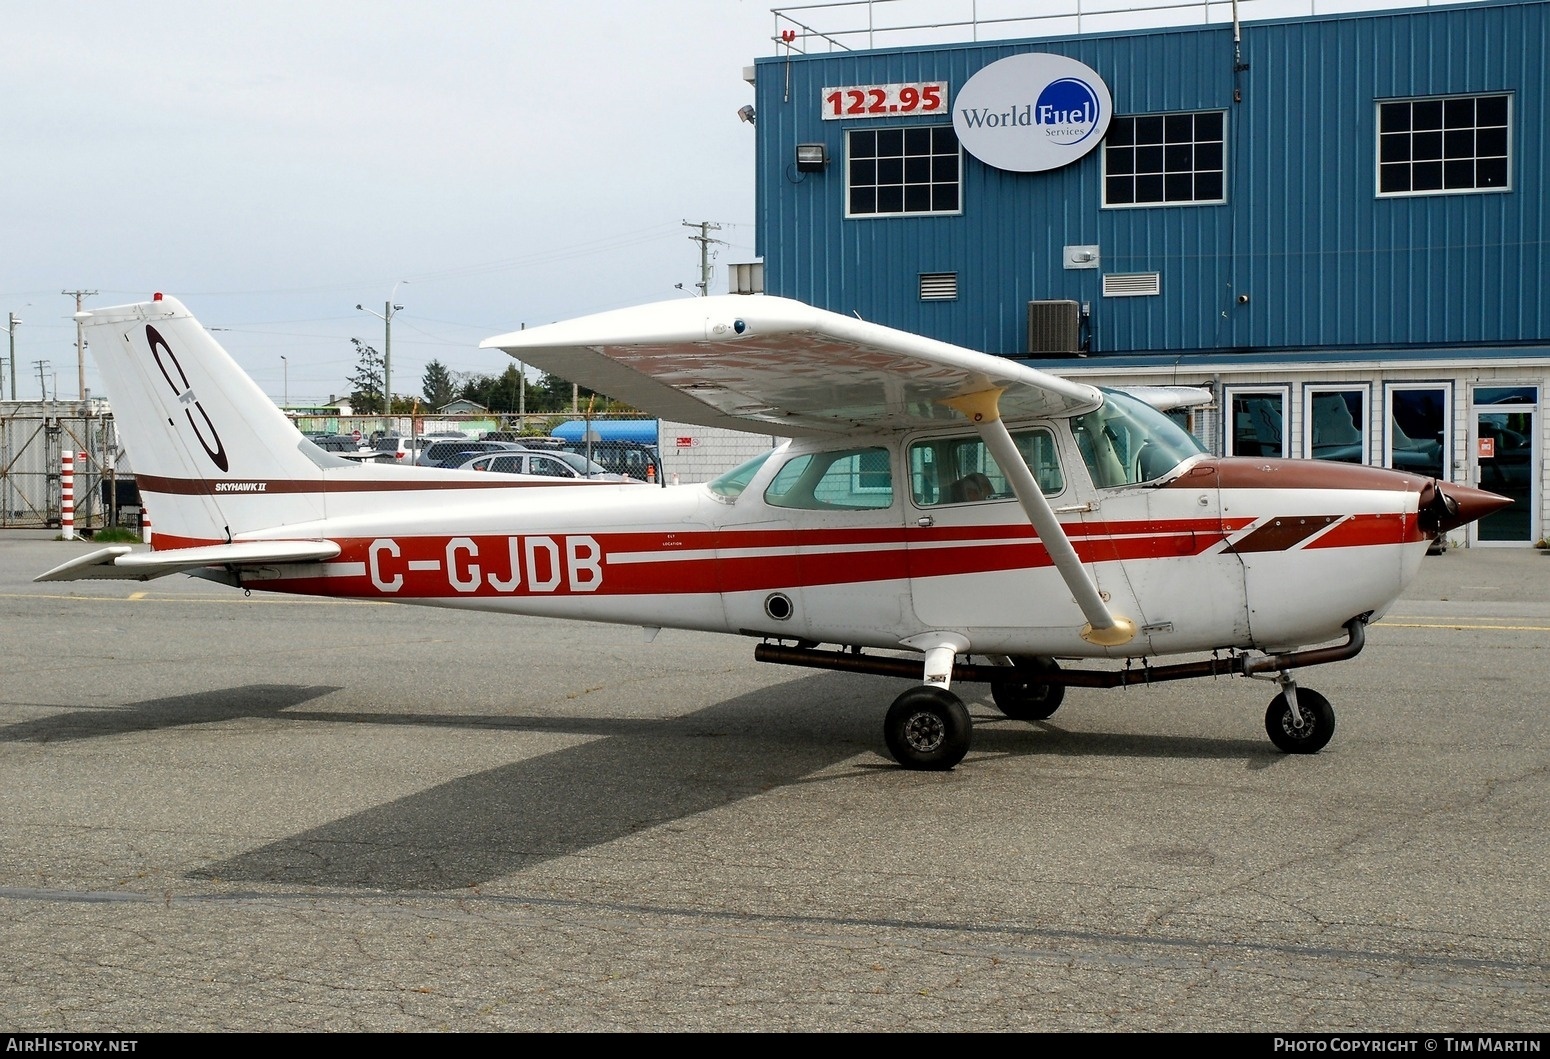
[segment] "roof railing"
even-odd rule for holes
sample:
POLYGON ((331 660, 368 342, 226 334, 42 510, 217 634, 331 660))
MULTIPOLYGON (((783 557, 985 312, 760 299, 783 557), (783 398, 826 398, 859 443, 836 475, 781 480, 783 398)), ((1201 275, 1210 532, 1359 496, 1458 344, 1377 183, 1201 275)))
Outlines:
POLYGON ((1009 8, 1004 0, 837 0, 830 2, 773 8, 776 44, 791 52, 838 51, 1049 36, 1339 14, 1404 7, 1443 6, 1477 0, 1296 0, 1116 0, 1040 0, 1038 15, 989 14, 1009 8))

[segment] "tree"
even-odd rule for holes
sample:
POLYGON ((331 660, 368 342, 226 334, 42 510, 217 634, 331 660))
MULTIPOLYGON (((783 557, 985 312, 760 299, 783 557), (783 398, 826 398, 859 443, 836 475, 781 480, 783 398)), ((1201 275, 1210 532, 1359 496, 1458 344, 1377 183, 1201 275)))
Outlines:
POLYGON ((439 409, 448 404, 457 396, 457 388, 447 367, 438 360, 432 360, 427 365, 422 380, 422 391, 428 405, 431 409, 439 409))
POLYGON ((358 358, 357 366, 349 381, 352 387, 350 398, 352 407, 357 414, 366 415, 379 414, 385 411, 383 397, 384 364, 382 355, 372 346, 366 344, 357 338, 350 338, 358 358))

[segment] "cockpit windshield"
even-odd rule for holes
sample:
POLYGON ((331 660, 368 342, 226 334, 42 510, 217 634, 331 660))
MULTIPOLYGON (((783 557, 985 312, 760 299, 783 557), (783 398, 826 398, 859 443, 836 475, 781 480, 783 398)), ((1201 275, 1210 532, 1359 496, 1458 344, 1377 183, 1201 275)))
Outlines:
POLYGON ((1106 488, 1135 485, 1162 480, 1184 461, 1207 451, 1201 442, 1165 414, 1143 401, 1123 391, 1103 388, 1104 403, 1100 408, 1071 420, 1071 426, 1080 451, 1096 486, 1106 488))
POLYGON ((731 470, 726 472, 709 482, 707 486, 713 495, 727 502, 734 501, 744 490, 775 450, 762 453, 731 470))

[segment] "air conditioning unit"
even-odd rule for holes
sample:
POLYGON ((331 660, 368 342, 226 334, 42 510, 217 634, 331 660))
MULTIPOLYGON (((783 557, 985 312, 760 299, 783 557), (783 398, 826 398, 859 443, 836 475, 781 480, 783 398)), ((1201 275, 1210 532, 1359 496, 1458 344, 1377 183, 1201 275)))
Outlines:
POLYGON ((1075 300, 1043 300, 1028 302, 1028 353, 1033 354, 1058 354, 1079 352, 1080 334, 1080 305, 1075 300))

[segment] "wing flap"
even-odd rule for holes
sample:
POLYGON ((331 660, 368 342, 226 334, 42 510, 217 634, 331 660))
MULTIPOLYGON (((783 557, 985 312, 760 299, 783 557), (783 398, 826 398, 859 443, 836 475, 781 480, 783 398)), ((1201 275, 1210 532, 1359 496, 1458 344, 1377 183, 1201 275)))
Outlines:
POLYGON ((1001 413, 1005 418, 1064 417, 1092 410, 1102 402, 1097 388, 1046 374, 1013 361, 768 295, 726 295, 665 302, 604 313, 489 338, 481 347, 502 349, 522 362, 670 420, 787 436, 830 435, 909 429, 958 417, 943 402, 967 394, 999 388, 1001 413))
POLYGON ((340 554, 340 546, 332 541, 312 540, 254 541, 190 548, 153 551, 137 551, 126 545, 111 546, 76 558, 35 577, 34 582, 89 580, 146 580, 212 566, 244 566, 271 563, 290 563, 327 560, 340 554))

